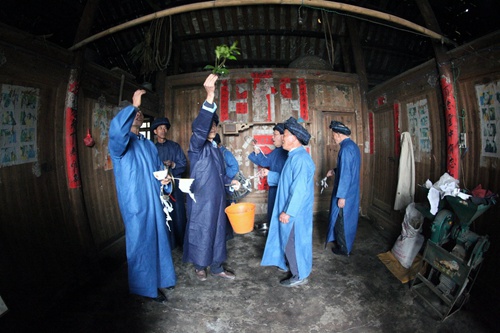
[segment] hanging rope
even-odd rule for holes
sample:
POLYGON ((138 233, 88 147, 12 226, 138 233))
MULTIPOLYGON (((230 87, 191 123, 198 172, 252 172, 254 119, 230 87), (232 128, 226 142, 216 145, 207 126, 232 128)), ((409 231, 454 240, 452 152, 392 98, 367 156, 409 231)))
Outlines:
POLYGON ((334 68, 335 59, 334 50, 334 44, 332 30, 328 17, 328 15, 323 9, 322 12, 322 19, 324 24, 323 25, 325 28, 325 41, 326 47, 328 54, 328 60, 332 69, 334 68))
POLYGON ((161 71, 167 68, 168 63, 170 59, 172 48, 172 18, 170 17, 169 39, 168 44, 165 42, 167 30, 164 27, 164 23, 165 17, 158 18, 160 19, 152 21, 148 30, 144 36, 144 40, 138 44, 131 50, 130 55, 134 61, 139 61, 141 64, 141 74, 148 74, 157 71, 161 71))

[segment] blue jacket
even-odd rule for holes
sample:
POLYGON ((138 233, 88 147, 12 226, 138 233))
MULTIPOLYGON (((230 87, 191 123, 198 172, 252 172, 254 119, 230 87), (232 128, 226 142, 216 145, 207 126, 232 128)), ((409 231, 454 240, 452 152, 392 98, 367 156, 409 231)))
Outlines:
POLYGON ((271 222, 272 213, 275 201, 277 190, 278 183, 281 172, 288 156, 288 151, 284 150, 282 147, 278 147, 271 152, 265 156, 262 154, 255 154, 253 151, 248 157, 253 163, 265 168, 269 168, 269 172, 267 177, 267 181, 269 185, 267 214, 268 222, 271 222))

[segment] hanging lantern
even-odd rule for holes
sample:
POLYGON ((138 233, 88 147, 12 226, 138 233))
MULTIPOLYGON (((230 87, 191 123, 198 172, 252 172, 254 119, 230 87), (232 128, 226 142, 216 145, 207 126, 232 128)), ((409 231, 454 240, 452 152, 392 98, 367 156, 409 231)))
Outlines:
POLYGON ((89 128, 86 137, 84 139, 84 144, 88 147, 93 147, 95 144, 95 142, 90 133, 90 129, 89 128))

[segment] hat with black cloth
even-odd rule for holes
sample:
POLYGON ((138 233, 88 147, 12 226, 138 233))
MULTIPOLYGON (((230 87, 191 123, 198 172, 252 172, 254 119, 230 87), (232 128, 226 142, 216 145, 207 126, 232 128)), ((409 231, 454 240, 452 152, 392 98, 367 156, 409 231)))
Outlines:
POLYGON ((221 138, 219 134, 217 132, 213 140, 214 141, 219 145, 221 144, 221 138))
POLYGON ((212 119, 213 123, 214 121, 217 127, 219 123, 219 118, 217 114, 217 113, 214 112, 212 119))
POLYGON ((169 118, 163 117, 159 117, 154 120, 151 126, 151 130, 154 131, 157 127, 161 125, 165 125, 168 131, 170 129, 171 125, 168 119, 169 118))
POLYGON ((349 135, 351 134, 351 130, 345 125, 342 123, 338 121, 332 120, 329 127, 331 128, 333 132, 340 133, 345 135, 349 135))
POLYGON ((285 127, 283 123, 278 123, 273 127, 273 131, 277 130, 280 134, 284 134, 284 131, 285 127))
POLYGON ((284 123, 285 130, 286 129, 292 133, 300 141, 302 145, 306 145, 308 144, 311 137, 309 133, 303 126, 299 124, 295 118, 291 117, 284 123))

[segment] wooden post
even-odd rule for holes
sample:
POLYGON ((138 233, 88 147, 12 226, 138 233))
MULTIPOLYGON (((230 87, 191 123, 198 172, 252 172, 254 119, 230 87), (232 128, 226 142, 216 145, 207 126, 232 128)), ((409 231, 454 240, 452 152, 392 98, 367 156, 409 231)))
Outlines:
POLYGON ((131 27, 145 23, 162 17, 174 15, 198 10, 225 7, 257 5, 287 5, 306 6, 329 9, 338 10, 372 17, 386 21, 411 29, 438 40, 448 42, 447 38, 426 28, 396 16, 381 12, 357 6, 332 1, 318 0, 215 0, 195 3, 171 8, 163 10, 137 18, 114 27, 108 29, 90 37, 70 47, 69 50, 73 51, 87 44, 103 37, 131 27))
MULTIPOLYGON (((459 160, 460 156, 458 144, 459 144, 459 136, 458 117, 453 80, 453 75, 450 64, 451 63, 443 44, 433 40, 433 45, 436 57, 435 56, 438 71, 440 76, 440 81, 444 104, 445 108, 446 134, 447 147, 446 152, 446 167, 448 174, 456 179, 459 179, 459 160)), ((427 26, 436 31, 441 31, 428 0, 415 0, 421 12, 427 26)))

